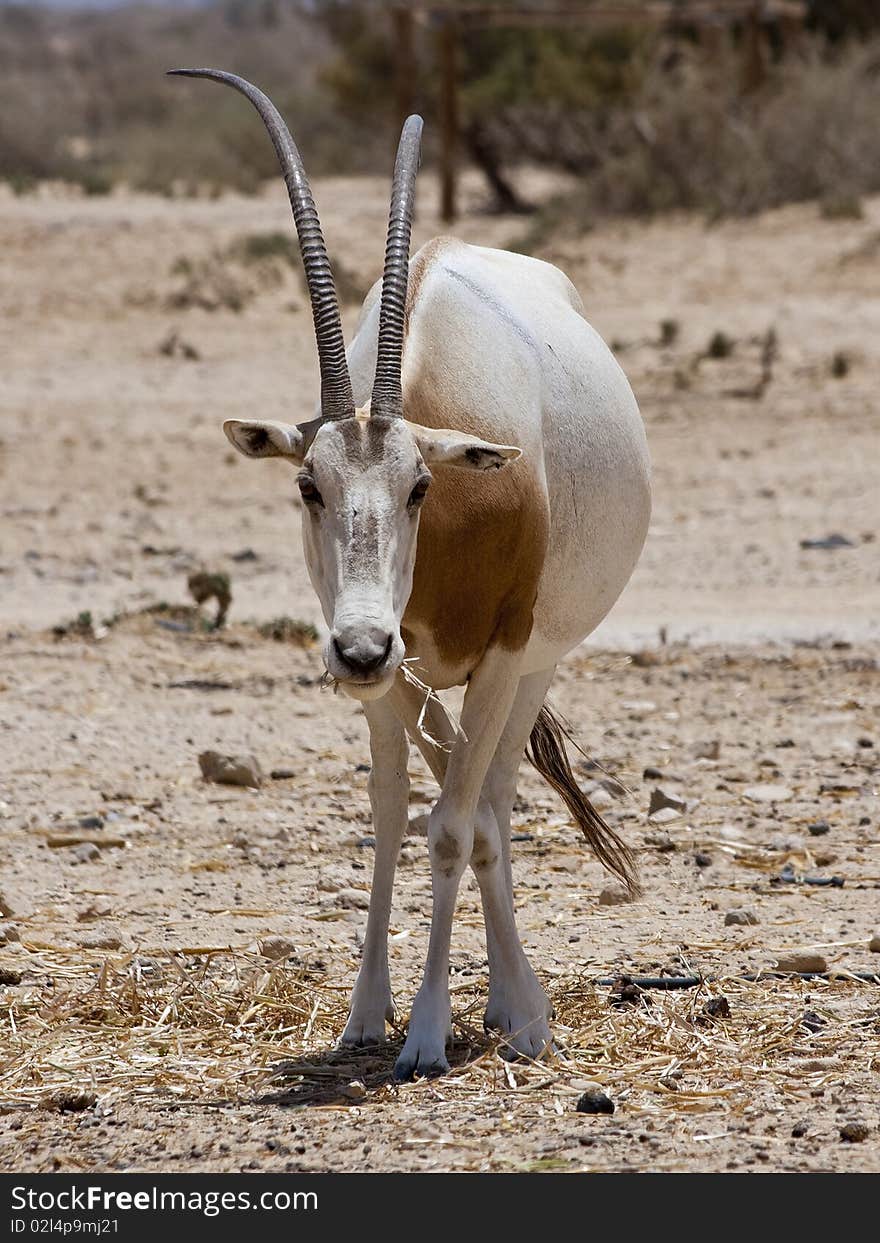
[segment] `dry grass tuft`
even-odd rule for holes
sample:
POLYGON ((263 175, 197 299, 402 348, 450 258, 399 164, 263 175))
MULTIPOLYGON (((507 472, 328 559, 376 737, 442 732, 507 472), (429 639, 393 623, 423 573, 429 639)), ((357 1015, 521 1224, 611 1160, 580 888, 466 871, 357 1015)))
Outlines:
MULTIPOLYGON (((386 1046, 360 1051, 334 1049, 346 1018, 348 989, 307 966, 208 947, 155 959, 125 955, 113 959, 57 949, 33 951, 24 985, 0 993, 0 1108, 80 1109, 140 1098, 198 1101, 261 1100, 302 1104, 351 1104, 345 1090, 354 1078, 366 1084, 369 1099, 383 1100, 399 1090, 389 1080, 402 1032, 386 1046)), ((453 986, 456 1039, 450 1075, 429 1085, 433 1095, 448 1099, 494 1092, 535 1093, 538 1100, 559 1102, 579 1095, 587 1081, 596 1083, 636 1114, 691 1113, 719 1108, 737 1113, 760 1092, 778 1105, 804 1099, 828 1083, 880 1069, 877 1047, 880 1013, 876 989, 850 980, 723 980, 683 993, 655 993, 628 1006, 617 1006, 585 976, 563 975, 548 982, 560 1050, 540 1063, 505 1061, 502 1042, 481 1032, 484 996, 478 983, 453 986)))

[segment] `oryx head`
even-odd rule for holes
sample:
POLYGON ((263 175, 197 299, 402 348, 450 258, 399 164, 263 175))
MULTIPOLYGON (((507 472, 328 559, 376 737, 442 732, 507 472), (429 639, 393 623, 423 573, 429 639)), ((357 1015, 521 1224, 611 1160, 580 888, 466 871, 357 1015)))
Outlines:
POLYGON ((279 112, 263 93, 240 77, 213 69, 171 71, 184 76, 205 77, 234 87, 254 105, 269 132, 285 177, 309 289, 321 375, 320 415, 306 422, 289 423, 261 420, 226 420, 223 431, 239 451, 250 457, 284 457, 298 468, 297 481, 303 503, 303 539, 307 568, 330 632, 323 654, 327 671, 357 699, 377 698, 388 690, 405 653, 399 627, 412 586, 420 508, 431 482, 430 466, 441 464, 479 470, 498 469, 521 452, 516 448, 491 444, 462 432, 429 429, 405 420, 401 376, 411 228, 422 124, 420 116, 409 117, 403 128, 395 165, 380 308, 377 363, 371 401, 356 410, 346 357, 336 290, 317 212, 298 150, 279 112))

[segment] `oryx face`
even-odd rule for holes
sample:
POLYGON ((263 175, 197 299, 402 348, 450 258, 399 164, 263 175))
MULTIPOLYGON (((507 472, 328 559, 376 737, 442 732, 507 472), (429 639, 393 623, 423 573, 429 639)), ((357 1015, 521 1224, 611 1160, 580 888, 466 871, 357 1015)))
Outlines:
POLYGON ((400 418, 386 418, 359 412, 349 418, 321 423, 309 445, 309 429, 269 422, 228 420, 223 427, 232 443, 247 456, 282 456, 299 468, 296 478, 302 502, 303 545, 310 579, 320 602, 329 633, 323 653, 326 670, 350 695, 363 701, 386 694, 406 653, 399 629, 412 586, 419 517, 432 477, 428 464, 476 470, 498 469, 520 454, 516 448, 491 444, 465 433, 424 428, 400 418))
POLYGON ((399 628, 413 582, 419 510, 430 482, 429 466, 441 463, 478 470, 494 469, 520 454, 517 448, 492 445, 464 433, 428 429, 405 421, 401 378, 411 227, 422 123, 418 116, 409 117, 403 128, 394 171, 378 330, 376 371, 369 412, 355 409, 336 292, 318 216, 298 150, 280 114, 258 88, 236 76, 213 68, 172 72, 215 80, 240 92, 253 104, 266 126, 282 166, 294 216, 309 290, 321 376, 320 417, 300 426, 257 420, 224 422, 224 432, 240 451, 252 457, 281 456, 296 464, 303 507, 303 532, 307 566, 330 632, 324 655, 327 671, 353 695, 364 700, 386 693, 405 654, 399 628))

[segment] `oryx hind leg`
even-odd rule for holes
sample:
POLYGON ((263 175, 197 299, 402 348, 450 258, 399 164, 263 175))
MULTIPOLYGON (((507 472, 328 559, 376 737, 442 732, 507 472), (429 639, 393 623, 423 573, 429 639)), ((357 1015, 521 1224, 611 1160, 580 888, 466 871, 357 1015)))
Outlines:
POLYGON ((510 820, 516 794, 517 776, 525 747, 555 670, 551 669, 524 676, 520 681, 514 703, 484 781, 475 828, 475 843, 472 863, 481 891, 485 919, 490 972, 489 998, 484 1020, 486 1027, 501 1031, 510 1052, 536 1058, 553 1043, 548 1021, 552 1013, 548 999, 525 955, 516 926, 511 867, 510 820))

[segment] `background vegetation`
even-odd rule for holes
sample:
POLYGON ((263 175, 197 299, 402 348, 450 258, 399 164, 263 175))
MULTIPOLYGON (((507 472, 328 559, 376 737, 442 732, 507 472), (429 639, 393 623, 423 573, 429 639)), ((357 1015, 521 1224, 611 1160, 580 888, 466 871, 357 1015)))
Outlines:
MULTIPOLYGON (((818 197, 833 211, 858 210, 858 196, 880 190, 880 11, 870 0, 813 0, 806 34, 786 52, 771 38, 773 60, 762 85, 744 90, 742 32, 733 29, 709 49, 692 28, 660 31, 636 20, 616 28, 471 30, 461 35, 462 130, 466 154, 483 167, 500 206, 525 209, 508 174, 521 161, 548 163, 579 175, 579 187, 562 210, 582 225, 605 213, 644 213, 676 207, 715 214, 749 212, 790 200, 818 197)), ((72 179, 94 194, 120 183, 165 193, 210 193, 228 187, 251 192, 276 172, 272 149, 240 98, 202 83, 169 82, 163 70, 178 65, 213 63, 237 70, 264 86, 291 120, 313 173, 384 168, 395 133, 394 53, 389 6, 346 0, 221 0, 192 7, 149 5, 69 12, 16 4, 0 7, 0 65, 5 103, 0 115, 0 176, 22 192, 44 179, 72 179)), ((428 160, 438 136, 435 30, 418 25, 414 102, 429 118, 428 160)))

